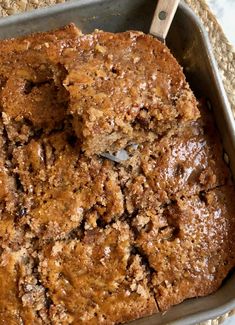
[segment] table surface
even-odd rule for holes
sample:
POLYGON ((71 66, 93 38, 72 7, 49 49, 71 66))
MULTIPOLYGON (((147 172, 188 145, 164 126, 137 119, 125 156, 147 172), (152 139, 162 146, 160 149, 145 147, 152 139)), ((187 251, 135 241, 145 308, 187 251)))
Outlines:
POLYGON ((229 318, 222 324, 225 325, 234 325, 235 323, 235 316, 233 316, 229 318))
POLYGON ((207 0, 208 3, 212 10, 216 16, 219 22, 223 28, 225 33, 227 37, 233 45, 235 48, 235 0, 207 0))

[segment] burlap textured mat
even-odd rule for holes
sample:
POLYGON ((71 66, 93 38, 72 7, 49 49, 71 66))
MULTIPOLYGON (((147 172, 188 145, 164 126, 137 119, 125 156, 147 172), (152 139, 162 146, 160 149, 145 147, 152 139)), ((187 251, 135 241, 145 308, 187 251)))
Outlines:
POLYGON ((216 59, 219 67, 226 91, 233 109, 235 115, 235 51, 233 47, 229 42, 223 32, 223 31, 215 17, 212 13, 207 5, 205 0, 184 0, 194 11, 201 19, 209 35, 216 59))
MULTIPOLYGON (((185 1, 201 19, 209 35, 214 52, 221 74, 227 94, 235 115, 235 53, 234 49, 227 39, 222 30, 215 17, 210 10, 206 3, 206 0, 185 0, 185 1)), ((15 13, 44 7, 68 1, 70 0, 0 0, 0 16, 7 16, 15 14, 15 13)), ((234 310, 214 320, 210 320, 199 325, 215 325, 222 324, 226 318, 231 315, 235 315, 235 310, 234 310)))

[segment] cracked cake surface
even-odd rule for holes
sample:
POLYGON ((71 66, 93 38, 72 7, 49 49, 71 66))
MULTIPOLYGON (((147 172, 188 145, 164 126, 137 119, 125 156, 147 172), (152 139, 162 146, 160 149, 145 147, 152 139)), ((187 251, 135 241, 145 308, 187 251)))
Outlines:
POLYGON ((185 79, 182 69, 166 47, 149 35, 134 31, 116 34, 99 31, 85 35, 72 24, 61 29, 15 39, 0 41, 0 308, 0 323, 12 325, 33 324, 120 324, 166 310, 188 298, 208 295, 217 290, 235 264, 235 244, 233 240, 235 231, 235 188, 229 168, 223 159, 223 148, 211 114, 203 102, 198 104, 185 79), (129 159, 120 163, 107 160, 99 154, 105 151, 114 152, 122 147, 128 151, 129 159), (139 144, 133 149, 132 143, 139 144))
POLYGON ((186 297, 204 296, 215 291, 224 279, 223 275, 227 273, 234 264, 235 253, 233 241, 235 228, 235 221, 233 217, 235 204, 232 198, 235 196, 234 187, 227 186, 223 186, 199 195, 181 198, 165 207, 160 208, 153 216, 147 212, 148 222, 139 232, 137 239, 137 244, 148 259, 151 267, 154 269, 152 281, 160 310, 167 310, 170 306, 181 302, 186 297))
POLYGON ((65 242, 61 242, 50 245, 44 247, 41 258, 40 271, 42 275, 42 283, 49 288, 48 292, 53 302, 49 311, 53 324, 57 324, 61 322, 79 324, 77 323, 92 324, 112 324, 118 322, 123 322, 146 315, 150 314, 157 311, 156 303, 148 286, 149 276, 145 266, 142 264, 140 256, 131 254, 132 241, 131 237, 132 235, 127 224, 117 222, 103 229, 96 229, 88 231, 82 240, 73 240, 65 242))

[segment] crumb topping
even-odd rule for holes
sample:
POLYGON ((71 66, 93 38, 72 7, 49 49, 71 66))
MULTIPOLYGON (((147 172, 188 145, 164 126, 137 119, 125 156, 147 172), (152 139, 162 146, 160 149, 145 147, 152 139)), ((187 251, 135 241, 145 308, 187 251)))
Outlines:
POLYGON ((120 324, 165 310, 189 298, 207 295, 217 290, 229 272, 235 265, 235 244, 233 239, 235 231, 235 189, 228 166, 223 159, 224 153, 213 119, 203 103, 198 104, 185 79, 182 69, 166 47, 151 36, 135 31, 115 34, 97 31, 85 36, 72 24, 58 30, 0 42, 0 288, 0 320, 5 324, 120 324), (128 151, 129 159, 119 164, 108 160, 99 154, 105 151, 116 151, 122 147, 128 151))

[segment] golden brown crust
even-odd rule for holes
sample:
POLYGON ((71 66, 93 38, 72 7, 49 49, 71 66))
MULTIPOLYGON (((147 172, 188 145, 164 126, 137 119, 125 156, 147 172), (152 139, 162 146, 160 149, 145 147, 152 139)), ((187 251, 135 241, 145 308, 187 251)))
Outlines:
POLYGON ((119 182, 117 173, 113 168, 113 164, 108 161, 104 161, 98 157, 89 158, 81 156, 78 142, 70 144, 71 138, 71 133, 58 131, 49 136, 45 136, 40 140, 32 140, 27 145, 17 148, 13 151, 13 155, 15 166, 15 171, 19 175, 19 179, 27 196, 23 202, 23 206, 27 211, 26 215, 20 219, 20 224, 28 224, 35 233, 41 237, 52 238, 63 238, 80 225, 84 217, 87 221, 85 227, 90 228, 90 222, 95 226, 98 219, 108 222, 116 219, 122 215, 124 211, 124 201, 119 182), (95 217, 91 220, 91 213, 95 217))
POLYGON ((53 324, 63 323, 70 324, 75 324, 79 323, 86 324, 114 324, 123 322, 148 315, 158 310, 154 299, 148 288, 148 280, 145 267, 141 264, 141 260, 139 256, 131 256, 131 235, 127 224, 116 223, 104 230, 91 231, 86 234, 82 241, 75 240, 65 243, 61 242, 56 243, 45 248, 42 253, 40 268, 43 284, 48 288, 50 296, 53 302, 50 308, 50 313, 53 324))
POLYGON ((54 32, 37 34, 18 40, 10 40, 2 41, 0 45, 0 71, 1 89, 0 93, 1 103, 1 110, 3 113, 3 120, 9 140, 16 141, 22 143, 27 142, 37 131, 43 128, 45 132, 61 126, 65 117, 68 99, 67 92, 61 84, 64 77, 64 70, 60 65, 59 60, 62 50, 69 46, 75 45, 80 34, 76 27, 72 24, 62 29, 54 32))
POLYGON ((16 208, 17 204, 17 200, 16 185, 15 179, 11 174, 9 169, 11 166, 11 162, 8 158, 7 151, 7 140, 3 137, 4 131, 4 127, 1 119, 0 122, 0 213, 7 213, 14 212, 16 208))
POLYGON ((229 182, 230 174, 228 169, 223 159, 223 149, 214 129, 209 132, 212 121, 206 121, 202 119, 193 122, 189 122, 183 126, 172 130, 160 140, 155 140, 152 142, 146 142, 135 151, 131 159, 123 163, 124 172, 131 168, 133 174, 126 183, 126 190, 125 195, 127 202, 129 213, 138 208, 144 209, 147 205, 151 205, 151 199, 154 195, 153 202, 155 205, 164 203, 183 195, 190 196, 209 189, 224 185, 229 182))
POLYGON ((72 49, 66 49, 63 53, 64 64, 69 73, 64 83, 70 94, 70 110, 74 119, 74 127, 78 136, 83 138, 83 148, 88 154, 101 153, 107 151, 114 151, 124 147, 129 142, 137 141, 143 143, 143 137, 139 135, 143 127, 147 133, 152 131, 158 135, 169 129, 180 122, 197 118, 199 114, 194 96, 187 84, 181 68, 165 46, 160 42, 152 37, 139 32, 113 33, 96 32, 91 35, 85 35, 80 38, 78 45, 80 50, 72 49))
POLYGON ((193 95, 186 82, 181 69, 166 47, 151 37, 138 32, 129 32, 116 34, 97 32, 90 35, 83 35, 72 25, 61 30, 0 42, 0 285, 0 318, 6 324, 118 324, 154 313, 163 310, 190 297, 209 294, 217 289, 235 263, 233 236, 235 231, 233 195, 235 191, 228 168, 222 158, 223 150, 212 121, 205 107, 201 107, 201 118, 193 95), (110 147, 116 148, 126 145, 131 141, 139 144, 137 149, 127 146, 130 158, 120 165, 94 154, 110 147))
POLYGON ((141 230, 137 239, 137 243, 147 258, 151 267, 155 270, 152 279, 157 301, 161 310, 166 310, 172 305, 182 302, 185 298, 189 298, 197 296, 204 296, 216 291, 234 264, 235 255, 233 242, 235 227, 235 221, 234 214, 235 204, 233 199, 235 192, 234 186, 225 186, 202 194, 199 196, 184 197, 166 207, 161 209, 149 218, 149 223, 141 230))
POLYGON ((40 325, 43 324, 47 324, 47 313, 46 308, 45 290, 38 281, 33 271, 34 262, 28 254, 26 248, 21 248, 19 251, 12 251, 7 249, 2 254, 0 260, 0 281, 1 285, 0 296, 0 316, 2 324, 7 324, 18 325, 23 323, 40 325))

